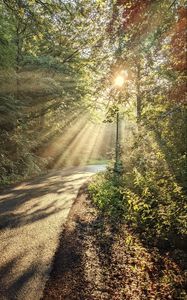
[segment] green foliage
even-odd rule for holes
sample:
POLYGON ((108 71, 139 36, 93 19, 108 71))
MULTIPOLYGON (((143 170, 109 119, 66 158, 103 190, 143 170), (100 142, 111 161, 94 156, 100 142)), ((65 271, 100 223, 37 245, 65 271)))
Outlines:
MULTIPOLYGON (((184 59, 185 53, 184 47, 185 41, 184 33, 186 9, 181 1, 176 2, 160 1, 148 4, 150 10, 148 15, 143 3, 134 6, 132 2, 125 7, 126 1, 121 1, 125 4, 123 13, 125 17, 118 25, 113 28, 116 33, 116 39, 119 51, 116 56, 116 69, 123 67, 129 71, 129 77, 125 85, 120 92, 123 104, 132 112, 136 111, 137 131, 133 147, 127 152, 123 144, 122 149, 123 154, 122 158, 125 172, 121 177, 116 193, 123 208, 123 216, 125 220, 143 232, 145 237, 155 239, 159 238, 164 239, 174 240, 176 236, 183 237, 187 234, 186 214, 187 216, 186 195, 187 187, 186 183, 187 173, 186 156, 187 132, 186 123, 185 82, 186 78, 184 72, 186 64, 184 59), (132 16, 136 16, 141 22, 139 27, 132 16), (121 35, 118 34, 121 27, 121 35), (123 25, 125 28, 123 35, 123 25)), ((108 190, 112 190, 111 185, 116 187, 111 178, 106 175, 102 186, 108 199, 108 190)), ((115 103, 109 106, 107 118, 109 122, 115 114, 115 103)), ((94 192, 94 199, 99 203, 98 193, 94 192)), ((99 178, 94 187, 96 192, 99 184, 99 178)), ((119 20, 121 14, 116 10, 119 20)), ((101 197, 103 203, 107 201, 101 197)), ((109 202, 114 204, 118 201, 109 202)))
POLYGON ((99 187, 98 193, 94 194, 94 198, 99 207, 113 215, 129 215, 130 220, 141 226, 150 228, 154 233, 168 235, 171 228, 182 234, 179 227, 184 228, 182 208, 184 204, 183 191, 186 187, 186 148, 186 109, 184 105, 185 76, 184 71, 184 16, 185 10, 183 1, 138 1, 135 6, 132 1, 122 1, 123 5, 117 10, 118 1, 114 3, 106 1, 49 1, 45 2, 33 0, 28 1, 0 0, 0 7, 0 111, 0 128, 1 182, 32 174, 46 167, 48 159, 44 160, 39 155, 41 149, 68 126, 71 119, 81 111, 95 110, 104 113, 107 107, 106 121, 113 122, 117 111, 137 121, 139 130, 143 126, 155 136, 145 143, 146 131, 142 132, 128 161, 123 157, 125 173, 120 183, 111 175, 103 176, 101 182, 92 188, 92 192, 99 187), (129 78, 119 94, 113 86, 113 79, 120 69, 127 69, 129 78), (166 212, 168 206, 168 217, 166 212))
POLYGON ((3 8, 3 6, 0 2, 0 68, 3 69, 10 68, 15 65, 15 52, 16 48, 12 40, 12 35, 13 29, 11 16, 7 14, 5 14, 3 8))
POLYGON ((93 75, 93 70, 97 70, 97 66, 104 55, 102 51, 102 39, 104 32, 106 35, 107 17, 109 13, 107 5, 104 1, 70 1, 66 3, 53 1, 42 2, 34 0, 30 1, 0 0, 0 7, 0 115, 0 184, 10 181, 16 181, 22 177, 29 176, 46 168, 50 158, 43 159, 40 155, 46 144, 50 144, 56 135, 62 132, 69 122, 77 116, 80 112, 84 114, 85 110, 92 107, 92 98, 98 85, 93 75))
POLYGON ((118 217, 122 215, 123 211, 122 198, 122 196, 118 187, 117 182, 117 178, 110 172, 106 173, 105 175, 105 173, 101 174, 95 176, 93 181, 89 184, 89 188, 88 189, 93 198, 94 203, 98 206, 101 210, 112 218, 118 217))
POLYGON ((176 178, 169 166, 165 156, 154 139, 154 133, 144 133, 143 137, 139 137, 135 145, 128 154, 124 161, 125 170, 117 182, 115 177, 110 171, 105 174, 97 175, 89 186, 90 191, 94 201, 100 209, 107 211, 110 216, 119 219, 124 220, 143 232, 146 239, 156 240, 160 239, 172 241, 173 237, 184 237, 187 233, 187 224, 186 220, 187 208, 187 199, 183 188, 176 178))
POLYGON ((187 212, 186 199, 183 189, 180 182, 178 182, 174 174, 170 168, 164 154, 153 139, 154 135, 148 134, 147 137, 142 139, 132 154, 131 160, 124 176, 124 183, 125 187, 123 191, 123 195, 127 202, 128 208, 128 212, 127 219, 132 220, 134 224, 142 228, 149 234, 156 237, 170 238, 174 234, 181 236, 187 234, 187 226, 185 218, 187 212))

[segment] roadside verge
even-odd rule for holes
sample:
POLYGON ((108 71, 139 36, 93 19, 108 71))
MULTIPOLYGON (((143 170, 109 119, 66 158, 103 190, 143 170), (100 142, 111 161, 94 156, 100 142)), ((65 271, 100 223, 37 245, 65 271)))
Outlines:
POLYGON ((79 194, 72 207, 64 229, 61 235, 60 243, 55 256, 50 278, 47 283, 44 291, 43 300, 59 299, 68 300, 132 300, 155 299, 170 300, 185 299, 185 287, 184 254, 179 250, 173 250, 162 254, 157 247, 149 248, 144 245, 135 233, 127 225, 119 223, 114 225, 107 220, 93 205, 89 197, 86 184, 79 190, 79 194))

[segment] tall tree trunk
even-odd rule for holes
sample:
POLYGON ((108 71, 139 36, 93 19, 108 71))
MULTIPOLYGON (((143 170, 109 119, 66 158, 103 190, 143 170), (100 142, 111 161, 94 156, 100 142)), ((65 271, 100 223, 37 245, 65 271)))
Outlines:
POLYGON ((19 29, 19 23, 16 30, 16 98, 19 99, 20 97, 20 80, 19 76, 20 70, 21 54, 22 43, 20 34, 19 29))
POLYGON ((140 87, 140 81, 141 77, 140 70, 141 70, 140 66, 140 62, 137 62, 137 71, 136 88, 136 101, 137 117, 137 124, 139 129, 140 125, 142 112, 142 103, 140 87))

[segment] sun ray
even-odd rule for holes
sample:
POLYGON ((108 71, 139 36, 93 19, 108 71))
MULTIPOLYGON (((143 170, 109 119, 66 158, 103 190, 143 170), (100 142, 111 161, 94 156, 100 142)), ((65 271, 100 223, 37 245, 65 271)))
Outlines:
POLYGON ((72 158, 72 154, 75 150, 76 152, 77 145, 83 140, 81 140, 85 133, 89 125, 88 122, 79 132, 76 136, 76 137, 68 147, 63 151, 62 151, 61 155, 54 165, 54 168, 58 167, 64 163, 66 165, 68 165, 69 160, 67 159, 71 156, 72 158))
POLYGON ((59 153, 60 153, 72 143, 72 139, 77 135, 77 133, 81 131, 84 127, 87 122, 87 116, 86 118, 85 116, 81 118, 76 122, 69 128, 59 136, 52 141, 46 148, 43 153, 43 157, 47 157, 51 156, 54 157, 59 155, 59 153))
POLYGON ((84 133, 85 134, 81 136, 78 143, 77 142, 75 149, 74 147, 72 153, 71 151, 71 156, 69 160, 67 161, 71 164, 76 165, 78 164, 79 166, 81 163, 81 161, 84 155, 85 150, 88 146, 92 138, 94 129, 94 124, 90 122, 89 122, 87 127, 84 133))
POLYGON ((97 142, 101 126, 102 125, 93 125, 93 126, 89 128, 88 132, 87 132, 88 134, 85 141, 86 146, 86 150, 82 145, 83 150, 79 149, 83 152, 82 155, 80 163, 84 165, 88 163, 92 152, 97 142))

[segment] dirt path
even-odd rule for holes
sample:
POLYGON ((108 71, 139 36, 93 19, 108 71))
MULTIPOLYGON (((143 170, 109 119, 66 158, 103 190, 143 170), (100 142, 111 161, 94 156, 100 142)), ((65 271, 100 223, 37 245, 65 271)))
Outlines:
POLYGON ((43 300, 150 300, 185 300, 187 295, 185 292, 185 273, 184 269, 185 265, 185 253, 179 250, 173 250, 163 253, 159 252, 159 248, 149 247, 143 243, 136 233, 131 230, 127 225, 118 223, 117 226, 108 222, 94 207, 85 191, 85 187, 80 190, 79 195, 71 209, 67 222, 61 236, 60 243, 55 256, 54 262, 49 281, 47 283, 44 292, 43 300))
POLYGON ((100 170, 104 169, 104 166, 90 166, 82 168, 71 168, 64 171, 52 173, 29 182, 25 182, 9 188, 0 194, 0 300, 35 300, 40 299, 51 267, 51 263, 58 244, 60 234, 62 230, 62 226, 66 220, 70 209, 80 187, 91 175, 100 170))

